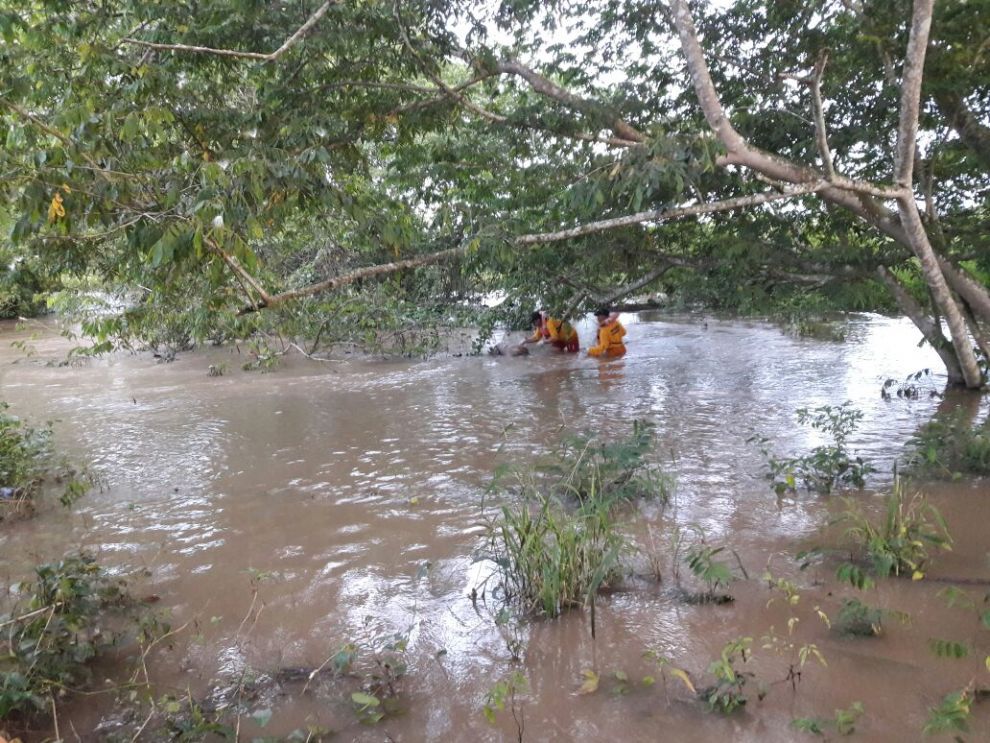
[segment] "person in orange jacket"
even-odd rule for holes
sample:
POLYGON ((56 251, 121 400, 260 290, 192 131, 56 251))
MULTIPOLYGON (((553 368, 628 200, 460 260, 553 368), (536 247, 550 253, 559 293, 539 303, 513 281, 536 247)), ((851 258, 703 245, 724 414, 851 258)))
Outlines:
POLYGON ((534 328, 534 334, 520 343, 520 347, 530 343, 536 343, 542 340, 548 342, 556 349, 571 352, 577 352, 579 348, 578 334, 571 324, 565 321, 550 317, 545 312, 539 311, 532 314, 531 321, 534 328))
POLYGON ((618 320, 618 314, 606 308, 600 308, 594 313, 599 325, 598 334, 598 344, 588 350, 589 355, 596 357, 615 358, 623 356, 626 352, 626 348, 623 342, 623 338, 626 334, 626 330, 618 320))

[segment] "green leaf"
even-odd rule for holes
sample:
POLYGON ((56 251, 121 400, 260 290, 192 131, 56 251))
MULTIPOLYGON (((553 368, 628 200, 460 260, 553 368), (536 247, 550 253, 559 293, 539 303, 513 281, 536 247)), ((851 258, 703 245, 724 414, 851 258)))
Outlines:
POLYGON ((251 716, 258 726, 263 728, 267 726, 271 719, 273 714, 272 710, 265 707, 264 709, 256 710, 251 716))
POLYGON ((354 703, 364 708, 377 707, 382 703, 376 696, 363 692, 353 692, 350 697, 354 703))

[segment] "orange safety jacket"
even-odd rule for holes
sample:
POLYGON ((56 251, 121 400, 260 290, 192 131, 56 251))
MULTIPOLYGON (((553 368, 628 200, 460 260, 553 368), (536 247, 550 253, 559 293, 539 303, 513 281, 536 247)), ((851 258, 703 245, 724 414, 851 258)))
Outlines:
POLYGON ((599 327, 598 336, 598 344, 589 349, 589 355, 597 357, 604 356, 615 358, 620 357, 625 354, 626 350, 623 341, 626 331, 624 327, 617 320, 599 327))

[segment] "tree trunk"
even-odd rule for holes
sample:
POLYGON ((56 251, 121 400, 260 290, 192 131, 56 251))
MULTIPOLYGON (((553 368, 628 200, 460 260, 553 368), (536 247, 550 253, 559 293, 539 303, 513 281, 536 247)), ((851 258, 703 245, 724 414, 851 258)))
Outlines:
MULTIPOLYGON (((931 292, 934 302, 944 316, 950 332, 954 353, 962 378, 951 383, 964 385, 970 389, 978 389, 983 386, 983 379, 968 331, 966 321, 958 304, 952 295, 924 229, 912 194, 908 194, 898 202, 901 219, 911 243, 912 250, 920 261, 922 273, 931 292)), ((950 369, 950 381, 952 374, 950 369)))
POLYGON ((931 345, 946 366, 949 386, 963 385, 965 379, 952 344, 944 336, 941 329, 928 315, 922 307, 901 284, 897 278, 884 266, 879 266, 877 273, 882 282, 890 289, 900 310, 914 322, 927 342, 931 345))

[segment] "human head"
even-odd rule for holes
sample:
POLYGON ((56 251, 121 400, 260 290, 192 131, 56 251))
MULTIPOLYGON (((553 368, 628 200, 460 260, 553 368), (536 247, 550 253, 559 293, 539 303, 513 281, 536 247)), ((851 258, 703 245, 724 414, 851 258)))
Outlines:
POLYGON ((543 318, 543 313, 540 311, 534 311, 531 316, 531 325, 538 326, 542 324, 543 318))
POLYGON ((600 325, 605 323, 608 319, 611 314, 611 309, 606 307, 601 307, 596 309, 594 313, 596 319, 600 325))

